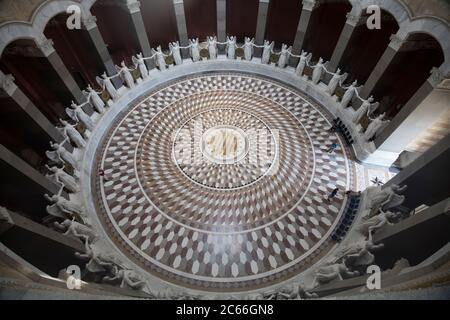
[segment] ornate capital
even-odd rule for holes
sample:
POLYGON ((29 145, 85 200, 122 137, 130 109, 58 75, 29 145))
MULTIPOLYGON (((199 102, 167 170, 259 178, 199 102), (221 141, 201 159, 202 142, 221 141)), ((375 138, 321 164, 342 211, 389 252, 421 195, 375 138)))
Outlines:
POLYGON ((53 41, 50 39, 45 38, 45 36, 43 36, 36 41, 37 45, 44 55, 47 57, 55 51, 54 47, 53 46, 53 41))
POLYGON ((13 220, 11 218, 8 211, 5 207, 0 207, 0 221, 3 221, 10 224, 14 224, 13 220))
POLYGON ((442 73, 439 68, 434 67, 430 70, 431 75, 428 80, 428 81, 434 88, 450 90, 450 79, 446 78, 445 77, 442 73))
POLYGON ((316 2, 316 0, 303 0, 303 10, 307 10, 312 11, 314 9, 316 2))
POLYGON ((361 16, 359 15, 354 15, 349 12, 346 16, 347 18, 347 19, 346 23, 354 27, 358 25, 361 19, 361 16))
POLYGON ((10 96, 12 96, 14 92, 17 88, 16 84, 14 82, 15 78, 10 74, 6 75, 2 75, 0 78, 0 83, 3 90, 10 96))
POLYGON ((139 1, 128 1, 127 4, 127 6, 129 10, 130 14, 131 14, 135 13, 140 12, 140 8, 141 4, 139 1))
POLYGON ((91 15, 89 15, 89 16, 84 19, 83 18, 83 23, 86 29, 89 30, 94 28, 97 27, 96 20, 97 22, 97 18, 95 16, 91 15))
POLYGON ((405 41, 398 36, 397 34, 392 34, 390 38, 391 42, 390 42, 389 46, 396 51, 399 51, 402 46, 403 45, 405 41))

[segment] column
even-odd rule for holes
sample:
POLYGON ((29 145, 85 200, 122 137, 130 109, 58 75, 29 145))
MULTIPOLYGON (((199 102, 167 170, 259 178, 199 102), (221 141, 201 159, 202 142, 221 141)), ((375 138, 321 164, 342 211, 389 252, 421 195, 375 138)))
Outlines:
POLYGON ((332 72, 336 71, 339 66, 340 62, 355 29, 355 28, 361 24, 361 20, 363 20, 360 15, 353 15, 351 12, 347 14, 347 20, 341 33, 339 39, 335 48, 329 64, 328 69, 332 72))
POLYGON ((360 95, 363 98, 368 98, 378 82, 381 78, 387 69, 397 53, 401 48, 405 41, 396 34, 391 36, 391 41, 369 77, 364 86, 360 95))
MULTIPOLYGON (((177 26, 178 36, 180 43, 181 46, 186 46, 190 43, 188 38, 186 21, 185 16, 184 5, 183 0, 173 0, 174 9, 176 18, 177 26)), ((182 51, 183 57, 185 58, 189 57, 189 51, 185 49, 183 50, 182 51)))
POLYGON ((14 169, 18 171, 32 181, 50 193, 57 194, 59 190, 59 187, 48 179, 43 175, 20 158, 10 151, 7 148, 0 144, 0 160, 4 162, 14 169))
MULTIPOLYGON (((316 0, 303 0, 302 2, 303 6, 295 37, 293 45, 292 52, 297 55, 300 53, 303 46, 304 39, 307 31, 312 12, 316 4, 316 0)), ((299 59, 297 58, 292 60, 294 63, 299 59)))
MULTIPOLYGON (((151 49, 148 36, 145 28, 140 8, 141 4, 138 0, 127 0, 127 7, 129 11, 134 28, 138 39, 141 52, 144 56, 148 57, 152 55, 151 49)), ((146 60, 147 64, 152 68, 154 67, 153 60, 146 60)))
POLYGON ((405 196, 404 206, 413 209, 423 204, 430 206, 448 197, 450 193, 450 179, 448 179, 448 172, 450 160, 450 133, 448 135, 411 163, 385 184, 385 187, 395 184, 400 185, 408 185, 408 187, 403 193, 405 196))
POLYGON ((78 103, 82 103, 84 99, 80 89, 70 73, 62 61, 60 57, 56 51, 53 46, 53 42, 51 39, 47 39, 43 34, 40 38, 35 40, 37 45, 52 66, 74 98, 78 103))
POLYGON ((217 0, 216 6, 217 10, 217 33, 218 41, 221 42, 225 42, 226 38, 226 0, 217 0))
POLYGON ((450 79, 445 79, 438 68, 433 68, 432 73, 430 77, 409 100, 376 139, 375 144, 377 148, 386 151, 400 153, 418 136, 431 126, 448 110, 449 106, 448 101, 450 101, 450 79))
POLYGON ((58 142, 63 141, 63 137, 59 131, 55 127, 40 111, 28 98, 23 92, 14 82, 14 78, 11 74, 5 75, 0 70, 0 83, 1 87, 9 97, 13 99, 24 111, 32 119, 54 140, 58 142))
MULTIPOLYGON (((106 45, 101 35, 97 25, 95 20, 97 20, 95 16, 90 15, 83 20, 83 24, 89 35, 91 40, 95 47, 105 67, 106 71, 109 76, 115 75, 117 72, 114 65, 113 61, 109 53, 106 45)), ((122 86, 120 79, 116 78, 112 79, 114 85, 118 88, 122 86)))
MULTIPOLYGON (((264 41, 266 25, 267 18, 267 14, 270 0, 259 0, 258 14, 257 18, 257 22, 255 38, 255 44, 260 45, 262 45, 264 41)), ((255 48, 255 56, 257 56, 261 55, 262 51, 260 48, 255 48)))

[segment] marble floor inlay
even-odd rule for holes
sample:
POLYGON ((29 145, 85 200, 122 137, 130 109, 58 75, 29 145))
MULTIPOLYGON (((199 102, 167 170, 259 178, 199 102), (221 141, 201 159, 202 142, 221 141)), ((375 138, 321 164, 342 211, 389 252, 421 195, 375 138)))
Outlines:
POLYGON ((348 151, 339 137, 329 131, 331 117, 319 106, 300 93, 272 80, 239 73, 214 73, 177 80, 149 94, 120 115, 105 137, 97 155, 97 167, 104 169, 105 176, 93 177, 98 214, 106 231, 122 252, 150 273, 166 281, 203 290, 247 290, 269 285, 292 277, 313 264, 330 246, 330 236, 345 204, 344 191, 355 188, 353 181, 353 167, 348 151), (327 197, 336 186, 341 192, 328 202, 327 197), (332 153, 327 152, 333 142, 339 147, 332 153))

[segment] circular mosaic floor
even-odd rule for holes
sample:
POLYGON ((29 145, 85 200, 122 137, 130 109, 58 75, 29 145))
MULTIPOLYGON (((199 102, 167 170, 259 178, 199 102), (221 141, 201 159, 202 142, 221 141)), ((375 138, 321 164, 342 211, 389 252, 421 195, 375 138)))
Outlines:
POLYGON ((164 280, 196 289, 220 291, 245 290, 262 287, 288 278, 308 268, 330 247, 329 236, 338 220, 344 205, 343 191, 352 188, 352 168, 344 146, 337 136, 328 132, 330 117, 300 93, 274 81, 249 75, 214 73, 175 81, 153 92, 121 114, 104 138, 97 155, 97 167, 105 169, 105 177, 93 177, 98 214, 109 236, 128 257, 148 271, 164 280), (326 197, 337 186, 342 192, 334 199, 328 202, 326 197), (334 142, 340 146, 333 154, 326 152, 329 145, 334 142))

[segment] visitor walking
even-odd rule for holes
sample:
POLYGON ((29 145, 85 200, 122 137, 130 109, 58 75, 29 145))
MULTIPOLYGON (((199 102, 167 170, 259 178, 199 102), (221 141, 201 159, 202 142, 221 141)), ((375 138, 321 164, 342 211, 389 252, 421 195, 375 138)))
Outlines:
POLYGON ((326 152, 331 153, 335 150, 336 150, 338 146, 337 143, 332 143, 329 147, 326 152))
POLYGON ((334 198, 337 194, 339 190, 339 188, 334 188, 336 189, 333 189, 331 193, 328 195, 327 200, 329 201, 334 198))

